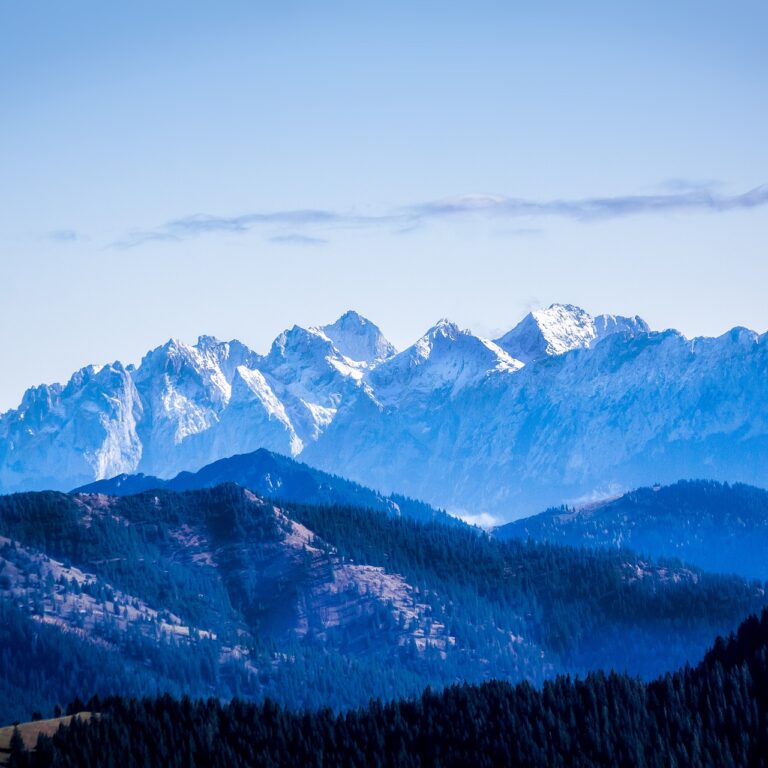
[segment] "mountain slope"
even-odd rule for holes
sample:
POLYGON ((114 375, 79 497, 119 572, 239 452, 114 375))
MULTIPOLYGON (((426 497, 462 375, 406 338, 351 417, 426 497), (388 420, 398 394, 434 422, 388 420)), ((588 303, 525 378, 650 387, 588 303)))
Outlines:
POLYGON ((425 691, 421 697, 384 706, 376 702, 343 718, 328 717, 326 712, 296 713, 280 709, 271 702, 262 704, 175 701, 169 697, 139 702, 117 698, 90 702, 104 716, 79 722, 40 742, 34 766, 124 765, 128 768, 188 764, 195 759, 208 765, 249 766, 258 763, 322 767, 377 764, 388 766, 496 766, 500 765, 553 766, 642 766, 660 768, 675 764, 717 768, 724 766, 764 766, 768 747, 765 728, 768 712, 768 611, 750 617, 727 639, 719 638, 699 664, 647 684, 622 675, 595 672, 583 680, 560 678, 538 690, 524 683, 515 687, 499 681, 476 686, 455 686, 441 692, 425 691), (126 760, 125 744, 132 747, 126 760))
POLYGON ((120 692, 133 695, 165 690, 223 697, 273 698, 292 706, 359 706, 371 698, 414 694, 425 686, 494 678, 539 682, 559 671, 578 673, 602 665, 649 677, 698 657, 712 634, 732 629, 740 617, 766 603, 764 588, 733 577, 712 576, 693 569, 657 564, 626 552, 604 553, 519 542, 499 542, 468 526, 451 527, 345 506, 276 505, 232 484, 181 493, 159 490, 119 498, 96 494, 29 493, 0 497, 0 657, 0 716, 20 717, 22 702, 44 711, 76 694, 120 692), (49 661, 64 647, 61 672, 49 661), (41 654, 40 667, 29 666, 41 654))
POLYGON ((494 536, 500 539, 525 539, 577 546, 627 548, 656 557, 675 557, 713 572, 736 573, 753 578, 768 579, 768 491, 740 484, 730 485, 707 481, 687 481, 664 487, 642 488, 612 500, 587 505, 579 509, 557 508, 494 529, 494 536))
POLYGON ((408 517, 426 522, 433 520, 449 525, 463 525, 458 519, 419 501, 396 495, 385 496, 348 480, 323 472, 284 456, 261 449, 249 454, 233 456, 210 464, 193 473, 182 472, 172 479, 166 480, 152 476, 122 474, 110 479, 97 481, 75 489, 74 493, 96 493, 114 496, 123 496, 156 489, 183 491, 210 488, 226 483, 235 483, 252 491, 262 497, 293 503, 324 505, 350 505, 408 517))

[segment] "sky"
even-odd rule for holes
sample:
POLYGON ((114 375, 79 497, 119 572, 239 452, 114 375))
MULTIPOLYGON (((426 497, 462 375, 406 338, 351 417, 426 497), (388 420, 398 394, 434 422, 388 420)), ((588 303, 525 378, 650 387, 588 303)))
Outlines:
POLYGON ((406 347, 443 316, 490 338, 509 330, 527 311, 556 302, 574 303, 594 313, 641 314, 655 329, 674 327, 689 335, 718 335, 734 325, 768 330, 768 45, 768 4, 761 2, 514 2, 232 2, 132 2, 9 0, 0 5, 0 411, 16 406, 28 385, 63 380, 87 363, 133 362, 172 336, 193 342, 200 333, 239 339, 262 353, 285 327, 329 323, 350 307, 375 321, 398 348, 406 347))

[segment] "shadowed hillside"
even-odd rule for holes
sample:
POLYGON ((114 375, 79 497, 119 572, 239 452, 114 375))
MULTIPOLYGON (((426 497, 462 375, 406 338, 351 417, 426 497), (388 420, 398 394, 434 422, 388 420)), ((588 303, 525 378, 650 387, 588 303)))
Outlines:
POLYGON ((576 546, 625 548, 655 557, 674 557, 712 572, 737 573, 749 578, 768 579, 768 491, 750 486, 698 480, 679 482, 670 486, 638 489, 615 499, 574 509, 562 506, 494 529, 494 536, 499 539, 529 539, 576 546))

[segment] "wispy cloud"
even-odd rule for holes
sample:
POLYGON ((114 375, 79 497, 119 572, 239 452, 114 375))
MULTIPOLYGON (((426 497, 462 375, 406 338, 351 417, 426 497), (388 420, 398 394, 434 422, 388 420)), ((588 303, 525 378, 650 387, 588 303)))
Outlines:
POLYGON ((668 192, 682 192, 694 190, 703 190, 701 189, 713 190, 724 186, 723 182, 717 179, 697 179, 675 178, 669 178, 657 185, 656 188, 668 192))
MULTIPOLYGON (((584 222, 612 219, 640 215, 691 212, 721 213, 736 210, 746 210, 768 205, 768 185, 763 185, 742 193, 729 195, 717 191, 718 183, 669 180, 660 187, 666 191, 654 194, 556 199, 540 201, 530 199, 486 194, 470 194, 423 202, 372 215, 320 209, 301 209, 250 213, 234 216, 198 214, 171 220, 155 229, 133 231, 111 245, 118 248, 132 248, 151 241, 176 241, 213 233, 243 234, 261 228, 270 241, 275 243, 318 244, 326 241, 317 231, 369 228, 385 228, 395 232, 408 232, 434 221, 465 217, 483 216, 501 221, 524 219, 563 218, 584 222), (289 234, 270 234, 269 229, 285 227, 296 231, 289 234)), ((522 227, 516 233, 530 234, 539 231, 531 227, 522 227)))
POLYGON ((71 243, 84 239, 83 235, 72 229, 61 229, 48 232, 46 236, 47 239, 56 242, 64 244, 71 243))
POLYGON ((128 249, 143 245, 150 242, 163 241, 178 241, 182 238, 162 229, 147 231, 133 230, 128 233, 122 238, 110 244, 111 248, 128 249))
POLYGON ((501 524, 501 519, 488 513, 484 512, 477 514, 473 514, 461 512, 454 512, 453 514, 469 524, 488 530, 489 530, 501 524))
POLYGON ((297 234, 287 234, 283 235, 277 235, 269 238, 270 242, 280 244, 314 246, 320 246, 328 244, 328 240, 323 238, 309 236, 297 234))
POLYGON ((291 225, 295 226, 318 225, 326 225, 340 222, 345 217, 330 211, 306 209, 308 210, 291 210, 262 213, 253 213, 232 217, 225 217, 200 214, 170 221, 165 226, 166 230, 182 235, 194 235, 212 232, 245 232, 259 225, 291 225))
POLYGON ((743 193, 734 195, 717 194, 710 188, 692 189, 664 194, 595 197, 569 200, 559 199, 544 202, 502 196, 480 195, 469 195, 434 201, 410 207, 407 212, 416 217, 437 218, 482 213, 505 218, 522 217, 564 217, 584 221, 622 217, 640 214, 688 211, 724 212, 739 209, 748 209, 768 204, 768 185, 764 185, 743 193))
MULTIPOLYGON (((151 241, 177 241, 206 234, 225 233, 245 233, 260 226, 279 225, 298 227, 313 227, 346 223, 347 217, 330 211, 306 209, 290 210, 247 214, 229 217, 204 214, 196 214, 172 220, 154 230, 134 230, 119 240, 112 243, 112 247, 124 249, 139 246, 151 241)), ((270 239, 276 242, 289 242, 276 239, 282 236, 278 235, 270 239)), ((322 238, 306 236, 310 240, 322 241, 322 238)), ((301 237, 298 235, 285 235, 284 237, 301 237)))
POLYGON ((493 233, 499 237, 516 238, 533 237, 541 235, 544 231, 541 227, 500 227, 493 233))

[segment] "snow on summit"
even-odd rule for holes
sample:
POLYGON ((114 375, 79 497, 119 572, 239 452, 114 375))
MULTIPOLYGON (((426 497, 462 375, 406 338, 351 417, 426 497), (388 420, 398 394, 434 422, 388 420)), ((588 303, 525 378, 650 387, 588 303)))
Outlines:
POLYGON ((455 392, 480 380, 493 372, 514 372, 522 367, 522 363, 514 359, 494 343, 461 329, 454 323, 444 318, 439 321, 409 348, 383 362, 372 370, 367 380, 378 402, 395 402, 408 399, 415 393, 436 391, 448 387, 455 392))
POLYGON ((512 356, 526 363, 548 356, 559 355, 574 349, 587 348, 608 335, 619 332, 646 333, 650 330, 646 323, 637 316, 632 318, 610 315, 601 315, 593 317, 579 307, 566 304, 553 304, 549 308, 532 311, 513 329, 497 340, 498 344, 512 356))
POLYGON ((356 312, 351 310, 343 314, 335 323, 323 326, 319 329, 328 337, 342 354, 352 360, 370 363, 388 358, 395 354, 397 350, 384 336, 376 325, 356 312))

